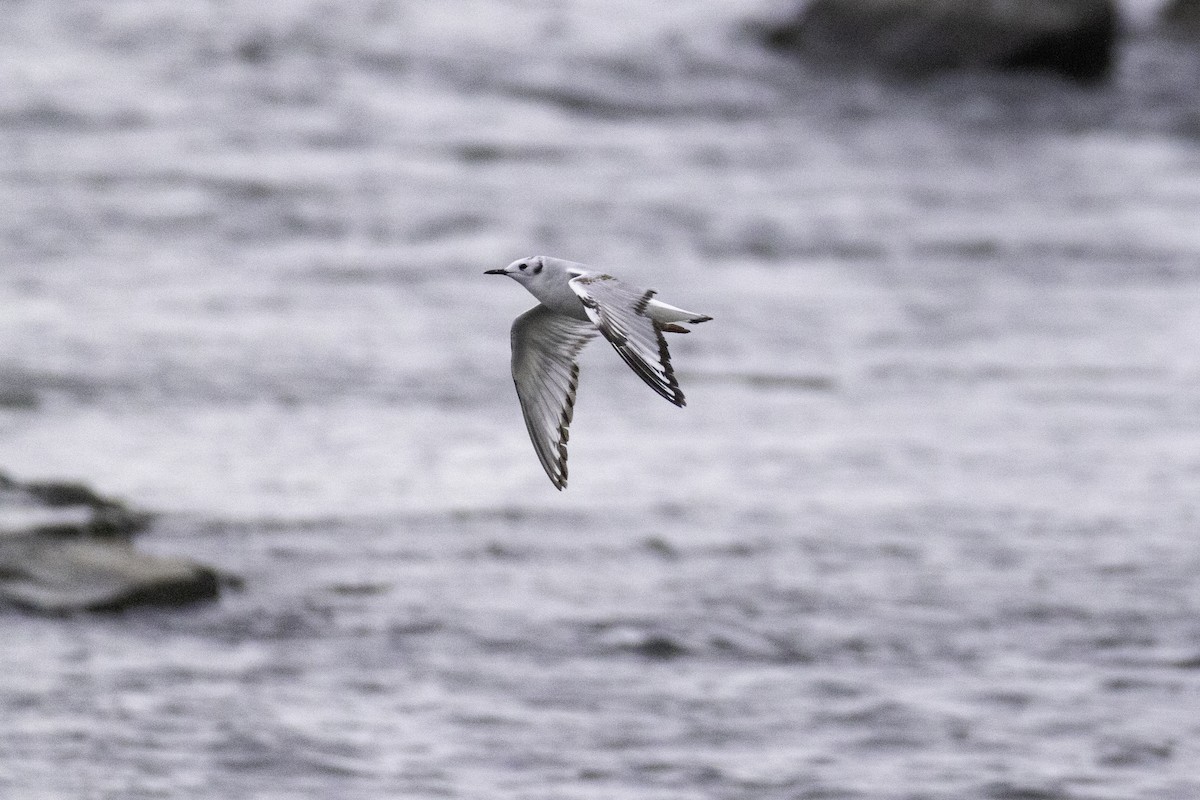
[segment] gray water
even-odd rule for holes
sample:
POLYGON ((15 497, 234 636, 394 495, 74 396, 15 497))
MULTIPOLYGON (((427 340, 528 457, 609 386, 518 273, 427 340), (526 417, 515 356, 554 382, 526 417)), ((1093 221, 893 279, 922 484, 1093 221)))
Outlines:
POLYGON ((18 798, 987 798, 998 800, 1200 798, 1200 124, 1195 55, 1143 33, 1153 4, 1131 4, 1130 46, 1112 86, 1089 90, 1041 77, 941 79, 916 88, 820 77, 757 49, 743 23, 779 13, 779 4, 749 0, 260 4, 45 1, 9 3, 0 35, 7 61, 0 100, 0 467, 17 477, 73 477, 161 515, 139 547, 211 562, 240 582, 217 603, 188 610, 46 619, 5 611, 0 663, 0 796, 18 798), (537 252, 593 263, 716 319, 671 343, 688 408, 662 403, 600 342, 585 352, 567 492, 553 491, 528 444, 508 373, 508 325, 533 299, 482 271, 537 252))

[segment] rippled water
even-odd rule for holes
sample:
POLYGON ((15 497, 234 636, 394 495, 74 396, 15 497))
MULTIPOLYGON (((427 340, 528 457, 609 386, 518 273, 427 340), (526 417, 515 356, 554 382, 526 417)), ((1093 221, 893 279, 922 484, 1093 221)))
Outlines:
POLYGON ((0 467, 19 477, 69 476, 163 514, 141 547, 203 560, 241 578, 242 588, 196 610, 47 620, 7 612, 0 658, 0 793, 11 797, 1188 798, 1200 795, 1200 454, 1200 167, 1194 55, 1136 32, 1113 87, 1086 91, 1045 78, 949 79, 916 88, 820 79, 756 49, 743 24, 779 11, 771 2, 612 2, 296 3, 249 10, 176 2, 15 3, 0 36, 13 66, 1 98, 0 467), (553 491, 528 445, 508 374, 508 324, 533 300, 481 271, 539 251, 598 264, 716 319, 671 343, 688 408, 662 403, 601 344, 585 352, 567 492, 553 491))

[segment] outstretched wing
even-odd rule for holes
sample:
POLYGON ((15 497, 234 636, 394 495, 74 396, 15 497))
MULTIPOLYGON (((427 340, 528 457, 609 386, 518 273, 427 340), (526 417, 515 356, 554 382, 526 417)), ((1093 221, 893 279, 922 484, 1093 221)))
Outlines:
POLYGON ((644 314, 648 304, 656 292, 652 290, 641 290, 625 285, 608 274, 587 273, 570 280, 569 284, 584 305, 587 314, 630 368, 660 395, 677 406, 685 406, 685 399, 674 374, 667 345, 661 326, 644 314))
POLYGON ((539 304, 518 317, 511 328, 512 373, 527 429, 540 462, 555 487, 561 491, 567 484, 567 454, 568 430, 573 414, 579 371, 576 359, 580 351, 596 334, 594 328, 586 322, 559 314, 539 304))

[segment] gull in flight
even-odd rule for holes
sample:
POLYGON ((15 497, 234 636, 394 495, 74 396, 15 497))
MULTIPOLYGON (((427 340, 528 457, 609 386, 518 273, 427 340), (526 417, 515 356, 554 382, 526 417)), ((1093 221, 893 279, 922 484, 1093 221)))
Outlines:
POLYGON ((630 368, 657 393, 678 407, 686 404, 673 370, 663 332, 688 333, 678 322, 700 323, 712 318, 654 300, 655 291, 632 287, 605 273, 592 270, 582 264, 546 256, 519 259, 503 269, 486 270, 485 274, 505 275, 517 281, 541 302, 516 318, 511 329, 512 373, 526 426, 540 462, 554 486, 561 491, 567 484, 567 446, 579 375, 577 355, 599 331, 630 368))

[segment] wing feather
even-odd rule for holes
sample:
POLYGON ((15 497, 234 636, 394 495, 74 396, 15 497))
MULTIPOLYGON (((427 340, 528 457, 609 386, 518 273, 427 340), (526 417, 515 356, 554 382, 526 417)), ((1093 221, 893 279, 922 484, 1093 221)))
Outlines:
POLYGON ((586 273, 568 281, 569 285, 579 297, 589 317, 629 367, 657 393, 677 406, 685 406, 685 399, 674 373, 662 327, 644 313, 656 292, 627 286, 608 274, 586 273))
POLYGON ((576 359, 580 351, 597 333, 587 322, 559 314, 539 304, 518 317, 511 328, 512 372, 526 427, 541 465, 556 488, 562 490, 567 484, 567 445, 578 383, 579 369, 576 359))

